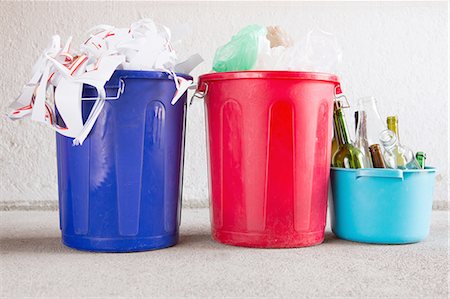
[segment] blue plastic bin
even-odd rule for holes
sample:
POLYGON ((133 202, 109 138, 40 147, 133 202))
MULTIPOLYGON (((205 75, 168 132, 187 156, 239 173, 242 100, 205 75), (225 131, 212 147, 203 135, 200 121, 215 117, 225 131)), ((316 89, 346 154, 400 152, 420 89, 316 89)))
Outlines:
POLYGON ((399 244, 419 242, 427 237, 429 230, 436 170, 430 166, 423 170, 375 169, 353 169, 331 168, 332 201, 330 206, 332 231, 340 238, 357 242, 391 244, 399 244))
MULTIPOLYGON (((171 105, 171 100, 176 90, 173 79, 163 72, 117 70, 105 86, 108 98, 119 98, 107 101, 90 134, 82 146, 72 146, 73 139, 57 134, 57 153, 60 217, 63 243, 70 247, 82 250, 108 252, 127 252, 157 249, 171 246, 177 243, 180 218, 184 148, 186 101, 187 95, 183 95, 175 105, 171 105)), ((95 101, 84 100, 82 104, 83 117, 85 121, 95 101)), ((83 98, 95 98, 98 92, 91 86, 84 86, 83 98)), ((185 75, 179 75, 185 78, 193 79, 185 75)))

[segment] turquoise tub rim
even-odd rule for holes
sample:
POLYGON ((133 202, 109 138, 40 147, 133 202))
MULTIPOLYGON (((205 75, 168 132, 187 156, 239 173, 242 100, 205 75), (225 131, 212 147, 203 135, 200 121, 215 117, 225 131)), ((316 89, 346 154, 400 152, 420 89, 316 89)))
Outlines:
POLYGON ((330 169, 334 171, 355 172, 359 172, 364 171, 368 172, 369 171, 372 173, 377 173, 381 174, 386 173, 396 173, 400 172, 405 173, 410 173, 431 172, 436 172, 438 168, 432 167, 425 167, 425 169, 405 169, 407 170, 397 169, 377 168, 365 168, 353 169, 345 168, 331 167, 330 169))
POLYGON ((404 180, 405 176, 409 176, 413 174, 419 174, 419 173, 423 174, 427 173, 428 174, 436 174, 436 168, 432 167, 427 167, 424 169, 409 169, 405 170, 399 169, 372 168, 366 168, 352 169, 331 167, 331 172, 341 173, 345 173, 345 172, 353 174, 357 179, 362 178, 378 178, 399 179, 404 180))

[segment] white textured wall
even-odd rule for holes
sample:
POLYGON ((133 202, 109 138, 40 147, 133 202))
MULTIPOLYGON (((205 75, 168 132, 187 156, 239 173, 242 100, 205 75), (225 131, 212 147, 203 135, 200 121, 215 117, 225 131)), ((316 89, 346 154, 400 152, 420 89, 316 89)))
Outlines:
MULTIPOLYGON (((447 3, 404 2, 396 3, 242 3, 173 3, 131 2, 96 3, 78 2, 25 3, 1 2, 0 7, 1 76, 0 101, 0 110, 2 114, 29 78, 31 66, 48 42, 52 34, 57 33, 65 37, 73 34, 77 43, 84 37, 83 32, 93 26, 102 23, 123 27, 142 17, 150 17, 169 26, 185 22, 191 25, 193 33, 179 50, 187 54, 197 52, 205 58, 205 63, 195 71, 194 76, 207 72, 210 68, 215 49, 224 43, 243 26, 252 23, 281 25, 295 36, 299 37, 315 26, 334 33, 340 41, 344 55, 341 75, 343 88, 353 104, 355 98, 372 94, 379 98, 381 114, 398 113, 399 117, 402 142, 414 149, 428 152, 428 164, 439 167, 435 197, 435 207, 446 207, 448 202, 448 32, 447 3)), ((54 133, 40 125, 29 121, 13 122, 2 117, 0 121, 0 202, 4 208, 10 205, 54 205, 57 199, 55 150, 54 133)), ((203 104, 199 101, 189 108, 186 153, 184 201, 190 205, 207 205, 207 175, 203 104)))

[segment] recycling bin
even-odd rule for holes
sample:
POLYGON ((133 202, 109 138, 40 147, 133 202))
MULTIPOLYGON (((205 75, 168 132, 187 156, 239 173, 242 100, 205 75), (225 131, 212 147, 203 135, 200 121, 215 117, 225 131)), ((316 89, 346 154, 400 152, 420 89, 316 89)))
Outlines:
POLYGON ((332 231, 340 238, 357 242, 387 244, 397 244, 414 243, 424 240, 429 232, 435 181, 436 169, 431 166, 424 169, 354 169, 332 168, 331 173, 332 198, 330 210, 332 231))
POLYGON ((212 237, 222 243, 240 246, 274 248, 311 246, 323 242, 326 221, 332 130, 332 115, 335 92, 339 85, 339 79, 333 74, 286 71, 239 71, 207 74, 200 76, 196 95, 204 98, 207 124, 206 128, 209 151, 209 176, 210 188, 212 237))
MULTIPOLYGON (((81 146, 72 146, 73 139, 56 134, 60 223, 63 243, 70 247, 82 250, 108 252, 127 252, 157 249, 171 246, 177 243, 180 220, 186 108, 186 93, 181 97, 175 105, 170 104, 176 90, 173 78, 165 72, 116 70, 105 86, 108 98, 90 134, 81 146)), ((98 94, 94 87, 85 85, 83 89, 82 111, 85 122, 98 94)), ((179 74, 188 80, 190 76, 179 74)), ((62 119, 58 118, 58 122, 63 123, 62 119)))

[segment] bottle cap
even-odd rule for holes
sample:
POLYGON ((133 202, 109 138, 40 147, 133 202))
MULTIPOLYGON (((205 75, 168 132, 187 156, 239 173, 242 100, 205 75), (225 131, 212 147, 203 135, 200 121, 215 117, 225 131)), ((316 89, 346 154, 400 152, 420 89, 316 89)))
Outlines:
POLYGON ((422 151, 418 152, 417 151, 416 156, 422 156, 426 158, 426 153, 424 152, 420 152, 422 151))
POLYGON ((388 116, 387 118, 387 122, 388 124, 391 123, 395 124, 398 123, 398 116, 394 115, 396 116, 388 116))
POLYGON ((374 144, 369 147, 369 151, 372 153, 379 152, 381 152, 381 148, 379 144, 374 144))

